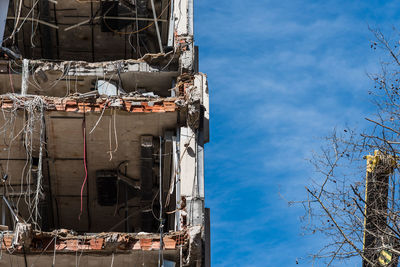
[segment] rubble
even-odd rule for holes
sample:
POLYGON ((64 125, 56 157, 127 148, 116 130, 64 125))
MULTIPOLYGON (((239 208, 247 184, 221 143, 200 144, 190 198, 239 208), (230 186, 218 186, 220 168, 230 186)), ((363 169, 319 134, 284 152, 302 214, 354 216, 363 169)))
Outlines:
MULTIPOLYGON (((111 252, 118 253, 123 253, 134 250, 152 251, 153 250, 158 251, 160 248, 160 235, 149 233, 123 233, 113 232, 93 234, 79 235, 71 230, 61 229, 53 232, 31 231, 30 227, 15 232, 5 231, 0 234, 2 238, 1 242, 2 244, 1 249, 6 251, 13 249, 15 253, 42 253, 44 248, 47 253, 55 251, 62 253, 74 253, 78 251, 85 253, 99 253, 97 252, 107 253, 111 252)), ((179 231, 177 232, 171 232, 167 233, 163 236, 164 250, 175 250, 179 247, 187 247, 188 243, 188 233, 185 231, 179 231)))
MULTIPOLYGON (((46 110, 51 111, 61 111, 83 113, 96 112, 100 112, 104 109, 113 107, 125 111, 134 113, 137 112, 149 113, 154 112, 174 112, 178 110, 178 106, 174 103, 180 99, 178 98, 172 98, 154 99, 146 97, 115 97, 111 99, 98 97, 84 98, 78 95, 77 96, 63 97, 54 97, 40 96, 40 97, 46 105, 46 110)), ((34 99, 36 96, 26 95, 28 96, 12 95, 2 95, 0 98, 0 108, 5 110, 24 109, 24 102, 34 99), (22 100, 18 102, 14 100, 17 99, 22 100)))

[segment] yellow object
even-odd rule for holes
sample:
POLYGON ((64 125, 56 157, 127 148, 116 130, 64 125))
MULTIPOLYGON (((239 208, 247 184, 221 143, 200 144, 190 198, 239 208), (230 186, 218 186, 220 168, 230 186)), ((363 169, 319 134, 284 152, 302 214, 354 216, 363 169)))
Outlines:
POLYGON ((375 169, 378 164, 383 160, 387 160, 391 161, 391 164, 393 168, 394 168, 396 164, 396 160, 391 156, 386 154, 384 156, 379 150, 375 150, 374 153, 374 155, 368 155, 363 158, 367 159, 367 173, 372 173, 375 169))
POLYGON ((379 256, 378 261, 381 266, 387 266, 392 260, 392 253, 388 251, 384 250, 382 250, 379 256))
MULTIPOLYGON (((388 168, 388 174, 392 173, 393 169, 396 165, 396 159, 391 156, 386 154, 382 154, 379 150, 375 150, 373 155, 368 155, 363 158, 367 160, 367 167, 365 193, 365 202, 367 201, 368 195, 368 174, 372 173, 380 162, 383 160, 389 160, 392 168, 388 168)), ((366 228, 366 222, 367 216, 366 212, 367 208, 367 203, 365 203, 365 207, 364 212, 365 212, 364 217, 364 229, 366 228)), ((365 238, 366 230, 364 230, 363 236, 363 251, 365 248, 365 238)))
POLYGON ((369 155, 365 157, 367 160, 367 172, 370 173, 375 169, 379 162, 380 161, 381 153, 379 150, 375 150, 374 153, 374 155, 369 155))

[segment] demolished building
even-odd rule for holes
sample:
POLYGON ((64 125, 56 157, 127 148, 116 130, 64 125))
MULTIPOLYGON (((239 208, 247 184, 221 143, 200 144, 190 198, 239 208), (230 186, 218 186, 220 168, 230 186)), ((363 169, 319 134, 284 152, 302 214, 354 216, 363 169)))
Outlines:
POLYGON ((210 266, 209 212, 204 203, 204 144, 209 141, 209 95, 206 75, 198 72, 198 49, 194 46, 193 29, 193 0, 3 0, 0 4, 0 33, 3 38, 0 59, 0 189, 1 195, 0 266, 210 266))

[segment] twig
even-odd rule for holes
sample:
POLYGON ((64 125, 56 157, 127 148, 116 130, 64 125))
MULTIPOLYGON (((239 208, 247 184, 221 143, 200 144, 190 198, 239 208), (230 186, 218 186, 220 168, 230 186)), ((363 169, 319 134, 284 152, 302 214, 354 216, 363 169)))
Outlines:
POLYGON ((382 127, 392 131, 400 135, 400 132, 394 129, 384 125, 371 119, 367 118, 365 118, 366 120, 374 123, 382 127))
POLYGON ((373 266, 375 265, 368 259, 363 255, 362 251, 357 248, 353 242, 351 242, 333 217, 329 211, 322 202, 319 197, 318 197, 310 190, 306 187, 306 190, 316 199, 327 214, 332 221, 336 227, 347 243, 351 245, 363 259, 373 266))

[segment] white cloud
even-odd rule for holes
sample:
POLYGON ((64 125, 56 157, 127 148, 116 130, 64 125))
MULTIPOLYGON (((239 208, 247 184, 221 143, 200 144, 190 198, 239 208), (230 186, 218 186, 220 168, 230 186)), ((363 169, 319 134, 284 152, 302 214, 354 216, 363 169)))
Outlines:
POLYGON ((340 128, 345 125, 360 126, 366 125, 362 117, 371 110, 367 90, 372 86, 365 73, 376 71, 377 56, 369 48, 368 41, 371 37, 366 27, 377 11, 389 17, 394 11, 389 10, 395 1, 373 9, 368 2, 330 1, 237 1, 220 0, 216 3, 211 1, 198 1, 196 36, 200 49, 200 69, 208 74, 211 94, 211 143, 206 149, 208 175, 207 202, 213 209, 214 245, 214 255, 228 255, 234 258, 225 257, 214 260, 217 266, 245 266, 296 266, 292 258, 276 262, 276 254, 283 250, 291 250, 295 256, 304 256, 311 241, 296 236, 299 232, 298 217, 301 212, 295 208, 287 208, 285 201, 279 198, 278 189, 288 196, 301 197, 304 192, 303 188, 312 173, 305 160, 313 150, 318 150, 322 137, 328 134, 336 127, 340 128), (281 239, 268 230, 272 229, 294 237, 281 239), (262 235, 264 230, 266 234, 264 242, 259 240, 253 235, 262 235), (255 209, 252 214, 237 209, 255 209))

